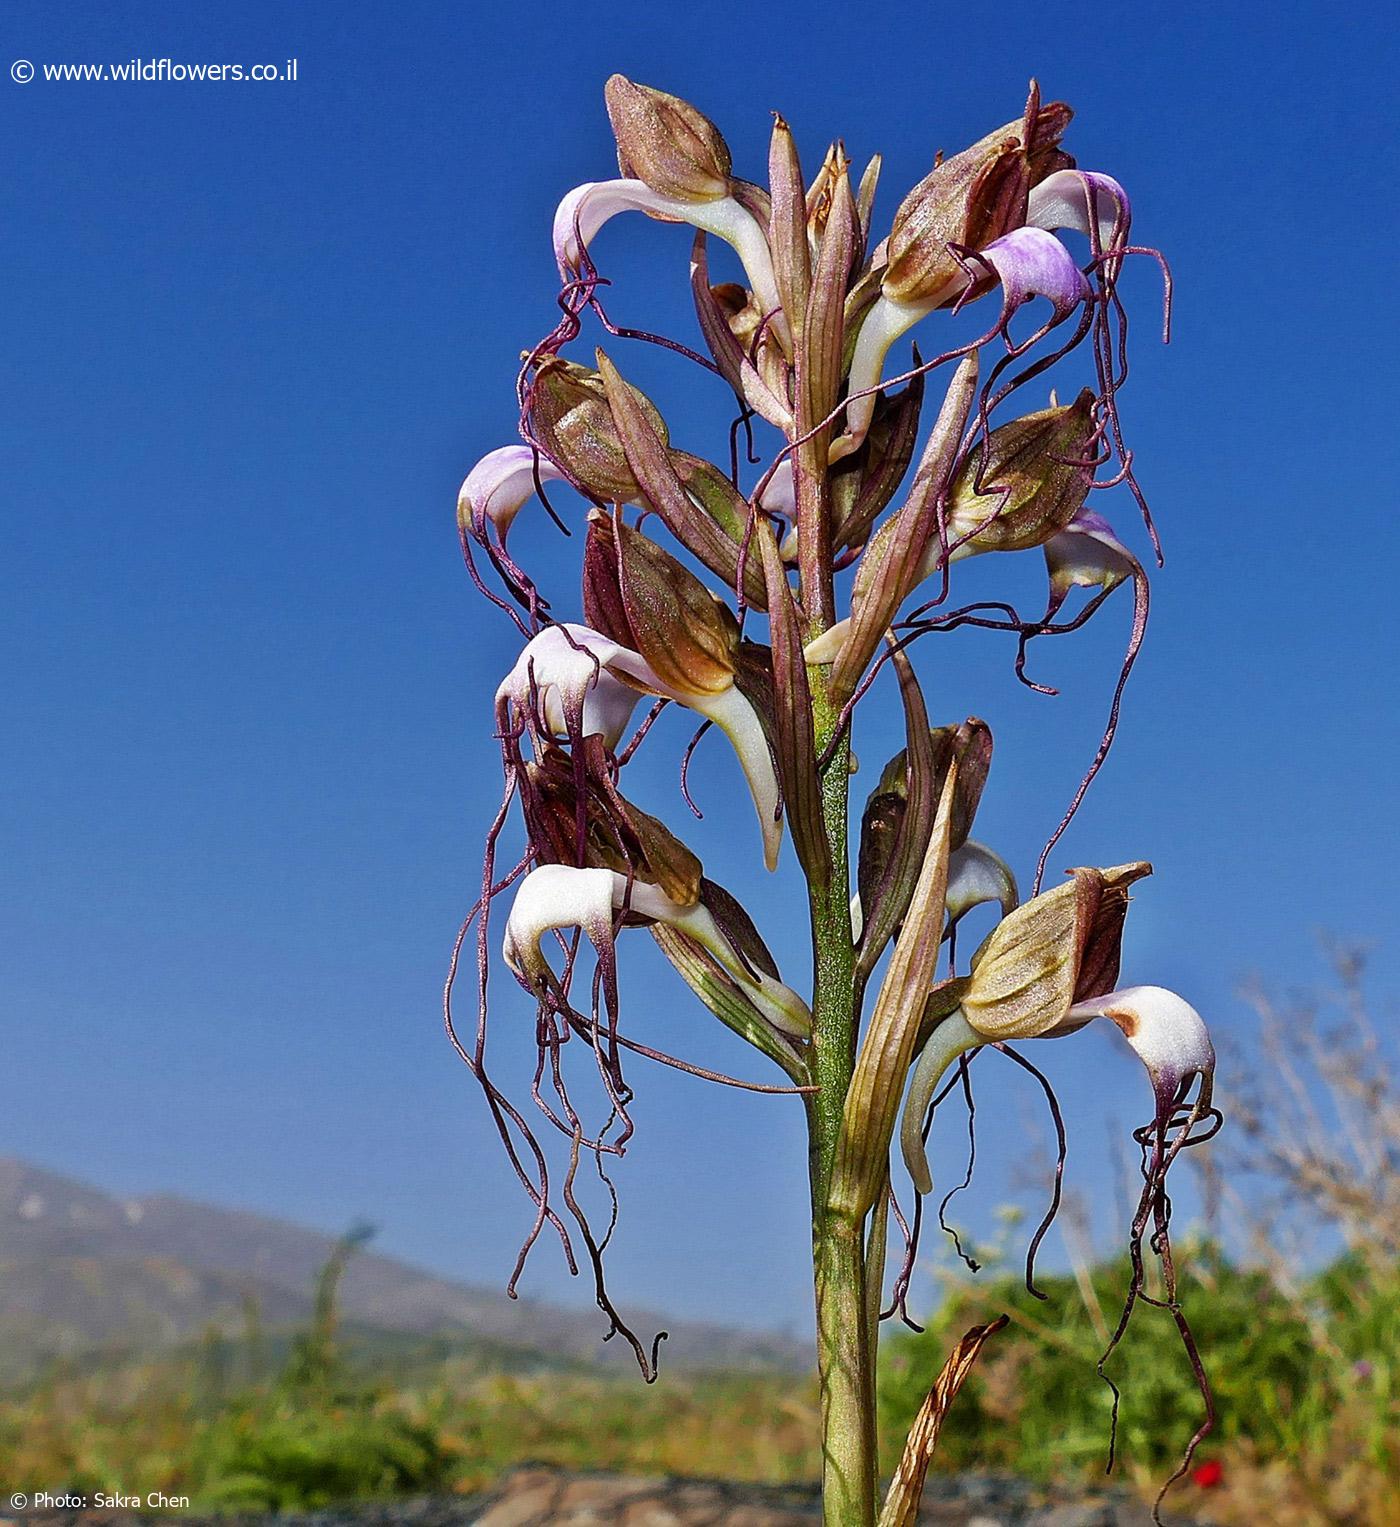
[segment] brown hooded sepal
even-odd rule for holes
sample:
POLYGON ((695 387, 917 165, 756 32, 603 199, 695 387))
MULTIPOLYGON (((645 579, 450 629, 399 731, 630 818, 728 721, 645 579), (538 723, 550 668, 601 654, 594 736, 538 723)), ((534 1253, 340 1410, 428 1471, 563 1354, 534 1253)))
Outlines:
POLYGON ((684 695, 714 695, 728 689, 733 683, 739 634, 734 616, 674 557, 618 516, 591 511, 584 560, 583 603, 588 624, 620 645, 638 652, 664 684, 684 695))
POLYGON ((636 83, 616 73, 604 85, 605 104, 617 143, 619 170, 624 177, 639 179, 658 194, 684 201, 712 201, 729 194, 731 161, 729 149, 715 124, 688 102, 655 88, 636 83))
MULTIPOLYGON (((957 773, 950 823, 950 852, 955 852, 967 842, 988 775, 993 749, 992 732, 985 722, 974 717, 958 726, 945 726, 929 729, 927 794, 936 801, 950 768, 956 761, 957 773)), ((889 760, 867 802, 863 816, 858 863, 858 886, 867 914, 890 863, 890 857, 904 825, 910 793, 910 750, 903 749, 889 760)))
POLYGON ((1075 1002, 1111 989, 1118 975, 1128 885, 1152 872, 1150 864, 1139 861, 1107 869, 1079 868, 1072 870, 1068 882, 1017 907, 999 923, 972 959, 971 982, 962 1005, 968 1022, 979 1032, 995 1040, 1031 1039, 1060 1028, 1075 1002))
MULTIPOLYGON (((597 371, 554 356, 545 360, 531 377, 528 422, 531 435, 544 451, 591 495, 604 502, 633 502, 641 492, 618 431, 601 376, 597 371)), ((635 388, 628 388, 632 403, 664 446, 668 438, 666 425, 652 403, 635 388)))
POLYGON ((552 745, 519 769, 518 780, 528 836, 539 862, 608 869, 659 888, 678 906, 695 906, 701 901, 702 867, 698 858, 659 820, 627 801, 613 783, 612 767, 600 736, 586 737, 575 756, 552 745), (581 823, 579 807, 580 779, 584 804, 581 823))
POLYGON ((1056 170, 1074 163, 1057 145, 1073 114, 1068 106, 1057 102, 1041 107, 1038 89, 1033 82, 1025 113, 937 166, 907 196, 895 214, 889 238, 883 288, 885 295, 903 303, 937 302, 962 276, 962 269, 948 245, 978 249, 1025 223, 1029 190, 1056 170))
POLYGON ((1008 422, 993 431, 983 444, 972 448, 955 475, 949 490, 946 526, 950 546, 967 545, 979 552, 1021 550, 1042 545, 1068 526, 1085 504, 1093 478, 1092 453, 1099 426, 1095 416, 1095 394, 1085 388, 1072 404, 1048 408, 1008 422))

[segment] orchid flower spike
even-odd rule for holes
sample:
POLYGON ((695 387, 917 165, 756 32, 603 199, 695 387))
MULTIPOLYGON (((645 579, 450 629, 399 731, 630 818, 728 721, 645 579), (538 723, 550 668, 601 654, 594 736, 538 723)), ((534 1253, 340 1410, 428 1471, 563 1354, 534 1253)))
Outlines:
POLYGON ((480 540, 484 539, 487 524, 493 526, 502 547, 517 513, 542 483, 567 481, 564 473, 544 454, 527 445, 517 444, 494 449, 475 464, 462 484, 458 498, 458 518, 460 529, 480 540))
POLYGON ((527 989, 537 994, 555 978, 542 949, 543 936, 553 929, 580 926, 602 958, 612 963, 616 914, 667 924, 690 938, 711 956, 780 1032, 802 1038, 810 1032, 810 1013, 802 999, 785 984, 745 960, 727 938, 704 902, 687 907, 671 899, 658 887, 609 869, 546 864, 533 869, 519 884, 507 922, 503 953, 508 966, 527 989))

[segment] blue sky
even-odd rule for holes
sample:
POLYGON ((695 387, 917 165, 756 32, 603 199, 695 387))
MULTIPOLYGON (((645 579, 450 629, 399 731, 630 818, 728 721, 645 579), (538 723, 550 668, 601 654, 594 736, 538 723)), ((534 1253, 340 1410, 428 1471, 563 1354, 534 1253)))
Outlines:
MULTIPOLYGON (((1157 285, 1145 264, 1128 279, 1138 342, 1124 413, 1169 551, 1119 744, 1057 863, 1156 862, 1132 912, 1127 973, 1180 988, 1222 1032, 1248 1034, 1235 986, 1256 970, 1285 989, 1316 979, 1319 928, 1375 942, 1375 985, 1392 993, 1397 708, 1393 688, 1395 509, 1393 30, 1311 6, 1182 5, 1063 15, 1018 2, 988 10, 715 4, 698 8, 406 5, 8 5, 1 62, 300 61, 295 84, 4 83, 3 573, 8 737, 3 756, 0 1147, 120 1190, 166 1189, 285 1214, 333 1229, 367 1215, 386 1248, 476 1282, 503 1278, 528 1220, 472 1087, 440 1036, 437 991, 498 789, 489 697, 515 651, 510 629, 471 590, 454 545, 454 490, 475 457, 510 438, 515 358, 553 322, 549 220, 561 193, 613 164, 600 87, 615 68, 691 98, 722 124, 741 173, 761 174, 771 108, 787 115, 811 164, 838 133, 856 158, 885 153, 882 220, 932 160, 1018 113, 1030 74, 1078 110, 1068 146, 1130 187, 1140 237, 1169 251, 1179 291, 1173 345, 1155 343, 1157 285)), ((619 1294, 699 1314, 801 1326, 807 1319, 802 1142, 795 1105, 646 1076, 614 1270, 619 1294)), ((936 716, 986 715, 999 746, 979 830, 1027 875, 1097 739, 1129 612, 1121 594, 1088 631, 1038 653, 1058 701, 1018 692, 998 638, 958 636, 920 659, 936 716)), ((1141 1074, 1110 1040, 1091 1035, 1037 1052, 1063 1086, 1075 1177, 1111 1224, 1109 1139, 1142 1113, 1141 1074)), ((730 760, 708 742, 698 789, 708 820, 684 829, 716 878, 745 889, 786 966, 805 958, 795 880, 755 881, 755 831, 730 760)), ((619 317, 689 335, 683 234, 619 219, 597 241, 619 317)), ((639 1035, 713 1065, 762 1073, 640 950, 624 974, 639 1035)), ((1031 1090, 986 1063, 978 1224, 1012 1194, 1044 1131, 1031 1090)), ((662 357, 623 355, 691 448, 719 452, 724 406, 662 357)), ((640 793, 679 825, 671 768, 685 730, 662 727, 640 793)), ((543 565, 563 598, 576 549, 533 522, 543 565)), ((523 1056, 528 1015, 503 989, 497 1035, 523 1056)), ((526 1287, 582 1298, 544 1247, 526 1287)), ((895 743, 888 726, 857 739, 871 778, 895 743)), ((1100 505, 1143 547, 1126 500, 1100 505)), ((997 571, 1029 592, 1035 558, 997 571)))

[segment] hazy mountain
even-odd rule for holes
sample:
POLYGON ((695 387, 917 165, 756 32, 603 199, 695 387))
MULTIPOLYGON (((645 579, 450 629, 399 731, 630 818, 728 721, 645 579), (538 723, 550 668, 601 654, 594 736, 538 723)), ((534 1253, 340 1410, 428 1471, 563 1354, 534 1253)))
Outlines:
MULTIPOLYGON (((250 1299, 269 1330, 303 1320, 310 1310, 313 1281, 333 1248, 332 1238, 285 1221, 162 1195, 120 1198, 21 1161, 0 1157, 0 1379, 12 1381, 29 1376, 55 1357, 78 1357, 100 1350, 151 1350, 179 1342, 213 1327, 232 1332, 243 1328, 250 1299)), ((597 1312, 567 1309, 438 1278, 390 1257, 364 1249, 352 1258, 341 1284, 340 1310, 347 1323, 376 1332, 474 1342, 555 1363, 622 1357, 600 1346, 603 1319, 597 1312)), ((804 1346, 782 1336, 677 1320, 636 1310, 628 1312, 640 1330, 669 1329, 666 1356, 672 1363, 710 1367, 800 1367, 808 1360, 804 1346)))

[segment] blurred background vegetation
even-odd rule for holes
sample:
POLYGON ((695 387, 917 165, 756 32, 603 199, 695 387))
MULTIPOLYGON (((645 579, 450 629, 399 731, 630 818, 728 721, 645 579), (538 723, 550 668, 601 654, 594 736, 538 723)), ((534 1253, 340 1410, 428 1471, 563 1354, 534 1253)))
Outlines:
MULTIPOLYGON (((264 1331, 251 1300, 239 1334, 214 1332, 165 1356, 55 1366, 0 1396, 0 1446, 13 1487, 96 1489, 139 1480, 141 1489, 190 1494, 201 1507, 251 1510, 315 1506, 346 1498, 479 1490, 514 1462, 788 1482, 816 1476, 814 1387, 786 1373, 672 1373, 650 1388, 582 1361, 534 1372, 481 1343, 463 1350, 441 1342, 378 1351, 337 1324, 338 1280, 366 1232, 343 1239, 319 1276, 312 1318, 294 1332, 264 1331)), ((1205 1220, 1177 1238, 1181 1293, 1215 1390, 1220 1421, 1173 1500, 1173 1510, 1226 1523, 1400 1523, 1400 1088, 1362 996, 1360 959, 1338 954, 1336 992, 1281 1008, 1256 991, 1257 1029, 1225 1064, 1229 1128, 1199 1159, 1205 1220)), ((1126 1255, 1094 1256, 1088 1248, 1088 1207, 1069 1199, 1060 1226, 1071 1269, 1038 1280, 1047 1300, 1032 1299, 1013 1264, 1025 1231, 1008 1212, 1003 1245, 975 1248, 983 1273, 945 1277, 943 1297, 925 1332, 888 1335, 882 1349, 882 1427, 887 1466, 946 1354, 967 1327, 1005 1311, 1012 1323, 990 1342, 941 1436, 938 1468, 1000 1468, 1049 1483, 1102 1478, 1112 1397, 1094 1369, 1120 1311, 1129 1273, 1126 1255)), ((1176 1465, 1202 1411, 1194 1377, 1168 1312, 1143 1305, 1108 1367, 1123 1394, 1119 1431, 1120 1475, 1150 1496, 1176 1465)))

